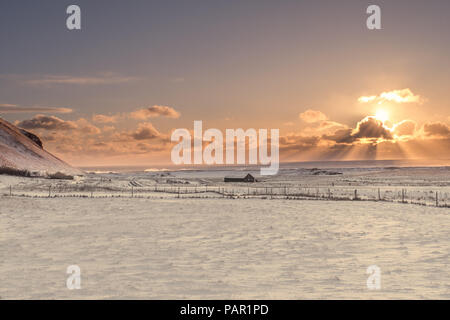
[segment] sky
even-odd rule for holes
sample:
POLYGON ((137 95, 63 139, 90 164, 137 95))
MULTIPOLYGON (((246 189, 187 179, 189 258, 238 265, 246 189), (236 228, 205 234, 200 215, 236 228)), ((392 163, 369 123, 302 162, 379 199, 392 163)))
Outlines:
POLYGON ((202 120, 204 128, 280 129, 280 159, 286 161, 385 159, 450 159, 450 113, 448 85, 450 81, 450 42, 446 41, 450 30, 450 2, 446 0, 420 1, 307 0, 255 1, 218 0, 208 1, 116 1, 15 0, 0 2, 0 117, 40 136, 46 149, 76 166, 170 164, 171 132, 178 128, 193 129, 193 120, 202 120), (76 3, 81 9, 82 30, 66 29, 66 7, 76 3), (366 9, 372 3, 381 7, 381 30, 368 30, 366 9))

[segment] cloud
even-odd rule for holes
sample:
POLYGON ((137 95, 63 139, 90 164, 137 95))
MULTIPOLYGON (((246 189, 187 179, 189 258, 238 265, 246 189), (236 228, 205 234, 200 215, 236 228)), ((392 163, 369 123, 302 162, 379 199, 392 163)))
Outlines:
POLYGON ((320 137, 314 136, 290 135, 281 137, 279 142, 280 148, 283 152, 296 152, 294 153, 302 152, 313 149, 317 146, 320 141, 320 137))
POLYGON ((84 134, 95 135, 100 134, 101 132, 101 130, 97 127, 93 125, 83 118, 80 118, 75 122, 78 130, 82 131, 84 134))
POLYGON ((365 138, 372 139, 380 139, 380 138, 388 140, 394 139, 393 138, 391 131, 383 125, 383 121, 379 120, 372 116, 368 116, 362 120, 358 123, 356 128, 351 135, 359 139, 365 138))
POLYGON ((416 130, 417 124, 415 121, 411 120, 403 120, 393 126, 392 131, 397 137, 408 136, 412 136, 415 134, 416 130))
POLYGON ((309 130, 303 130, 299 133, 294 133, 280 137, 280 150, 286 153, 282 156, 297 160, 299 156, 305 159, 353 159, 354 157, 368 159, 374 159, 379 156, 389 157, 404 156, 407 149, 407 156, 415 156, 426 157, 427 153, 431 154, 432 149, 446 150, 446 145, 450 145, 450 125, 440 122, 426 123, 420 130, 416 122, 412 120, 404 120, 394 124, 391 128, 374 116, 367 116, 356 124, 355 128, 349 128, 344 125, 328 120, 315 122, 308 126, 309 130), (320 127, 329 128, 328 132, 320 131, 320 127))
POLYGON ((300 113, 299 118, 308 123, 313 123, 327 120, 327 116, 323 113, 320 111, 309 109, 302 113, 300 113))
POLYGON ((66 159, 86 159, 90 161, 98 160, 97 157, 106 157, 109 159, 119 156, 126 156, 133 155, 132 160, 134 156, 167 150, 169 146, 165 140, 165 136, 161 134, 150 124, 142 124, 134 131, 126 131, 119 133, 105 130, 99 131, 95 130, 90 132, 81 127, 86 124, 80 119, 76 121, 79 127, 68 134, 64 131, 44 131, 39 135, 46 145, 48 150, 61 155, 66 159))
POLYGON ((156 138, 160 136, 160 133, 154 127, 151 123, 140 123, 137 130, 130 135, 136 140, 145 140, 152 139, 156 138))
POLYGON ((358 101, 362 103, 367 103, 375 100, 376 98, 377 100, 377 96, 362 96, 358 98, 358 101))
POLYGON ((18 126, 25 129, 38 130, 61 131, 74 130, 78 131, 84 135, 97 135, 101 133, 101 130, 95 126, 85 119, 81 118, 75 121, 69 121, 61 119, 55 116, 37 115, 31 119, 18 122, 15 124, 18 126))
POLYGON ((424 124, 423 129, 424 132, 426 136, 435 136, 439 137, 450 138, 450 126, 444 123, 440 122, 436 122, 432 123, 428 123, 424 124))
POLYGON ((346 125, 336 122, 328 120, 324 120, 326 121, 322 121, 314 123, 307 127, 303 130, 303 133, 307 133, 311 135, 318 135, 329 134, 335 132, 340 129, 349 129, 346 125))
POLYGON ((26 129, 35 129, 56 130, 69 130, 78 128, 77 124, 71 121, 66 121, 54 116, 37 115, 29 120, 24 120, 16 124, 20 127, 26 129))
POLYGON ((62 114, 71 113, 73 110, 69 108, 63 107, 46 107, 38 106, 26 107, 10 104, 0 104, 0 113, 12 113, 10 114, 19 113, 58 113, 62 114))
POLYGON ((291 145, 306 147, 316 146, 320 139, 319 137, 315 136, 307 136, 290 134, 282 137, 280 137, 280 145, 289 146, 293 146, 291 145))
POLYGON ((352 134, 353 130, 349 128, 350 129, 340 129, 329 135, 323 135, 322 138, 326 140, 333 141, 339 144, 349 144, 353 143, 356 139, 352 134))
POLYGON ((322 139, 333 141, 339 144, 351 144, 357 141, 362 139, 366 140, 370 140, 370 142, 376 142, 380 140, 393 140, 392 132, 388 128, 384 126, 383 122, 379 120, 372 116, 368 116, 357 123, 356 129, 346 128, 348 129, 340 129, 336 130, 333 134, 323 135, 322 139))
POLYGON ((29 85, 42 85, 46 86, 51 85, 100 85, 119 84, 126 83, 138 80, 138 78, 130 76, 125 76, 113 73, 103 73, 103 74, 84 76, 60 75, 27 76, 25 78, 22 82, 29 85))
POLYGON ((120 114, 113 115, 109 116, 111 115, 94 114, 92 117, 92 121, 98 123, 116 123, 121 116, 120 114))
MULTIPOLYGON (((29 120, 20 121, 16 121, 16 125, 26 129, 32 129, 39 136, 46 146, 46 149, 68 161, 73 161, 79 163, 80 160, 89 162, 96 161, 109 161, 114 158, 121 157, 129 162, 131 159, 136 160, 139 155, 143 157, 151 153, 154 156, 159 153, 158 157, 162 157, 162 150, 168 154, 170 146, 170 140, 167 135, 161 133, 149 122, 140 123, 135 129, 119 132, 112 126, 105 125, 101 129, 97 127, 88 120, 83 118, 71 121, 65 120, 52 116, 37 115, 29 120)), ((145 158, 138 158, 142 160, 145 158)))
POLYGON ((126 113, 111 115, 96 114, 92 116, 92 121, 98 123, 116 123, 119 119, 128 117, 129 118, 137 120, 146 120, 152 118, 160 117, 161 116, 171 118, 179 118, 181 114, 173 108, 168 106, 164 106, 154 105, 154 106, 137 110, 130 113, 126 113))
POLYGON ((103 126, 102 128, 102 132, 111 132, 115 130, 115 127, 113 126, 103 126))
POLYGON ((140 120, 144 120, 157 117, 162 116, 170 118, 179 118, 181 114, 171 107, 167 106, 154 105, 154 106, 132 112, 130 115, 131 118, 140 120))
POLYGON ((299 115, 299 118, 306 122, 306 126, 302 127, 301 134, 304 136, 308 135, 309 136, 320 136, 328 134, 332 134, 340 129, 345 129, 349 128, 345 125, 334 121, 328 120, 328 117, 322 112, 317 110, 313 110, 309 109, 299 115))
POLYGON ((423 103, 423 99, 420 95, 416 95, 408 88, 399 90, 394 90, 387 92, 383 92, 378 95, 366 96, 362 96, 358 98, 358 102, 363 103, 373 102, 377 101, 379 105, 384 102, 407 103, 423 103))
POLYGON ((147 122, 145 123, 140 123, 136 130, 117 132, 113 134, 112 140, 118 142, 124 143, 145 140, 150 140, 158 138, 164 139, 164 136, 154 127, 152 123, 147 122))

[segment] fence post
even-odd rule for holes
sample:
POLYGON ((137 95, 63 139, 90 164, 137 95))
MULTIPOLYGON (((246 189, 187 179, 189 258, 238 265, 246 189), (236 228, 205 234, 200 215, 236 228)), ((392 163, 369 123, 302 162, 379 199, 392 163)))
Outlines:
POLYGON ((49 192, 48 196, 50 199, 51 195, 51 185, 49 185, 49 192))
POLYGON ((439 205, 438 198, 438 193, 436 190, 435 199, 436 203, 436 207, 440 206, 439 205))
POLYGON ((12 186, 10 184, 10 196, 12 196, 12 186))
POLYGON ((380 201, 381 200, 380 189, 379 187, 378 189, 378 201, 380 201))
POLYGON ((357 189, 355 189, 354 192, 354 200, 357 200, 358 198, 357 193, 357 189))

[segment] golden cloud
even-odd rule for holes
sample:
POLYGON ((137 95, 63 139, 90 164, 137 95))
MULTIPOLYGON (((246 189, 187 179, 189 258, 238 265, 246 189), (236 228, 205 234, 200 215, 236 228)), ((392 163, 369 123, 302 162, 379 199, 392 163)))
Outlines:
POLYGON ((300 113, 299 118, 308 123, 313 123, 321 121, 324 121, 328 119, 326 115, 320 111, 309 109, 302 113, 300 113))
POLYGON ((423 98, 419 95, 414 94, 409 88, 399 90, 394 90, 387 92, 383 92, 378 95, 366 96, 362 96, 358 98, 358 102, 363 103, 374 102, 378 102, 379 105, 384 102, 407 103, 423 103, 423 98))
POLYGON ((414 136, 416 132, 417 124, 415 121, 411 120, 403 120, 393 126, 392 131, 394 135, 400 138, 403 137, 409 137, 414 136))
POLYGON ((94 114, 92 117, 92 121, 98 123, 105 123, 103 124, 110 123, 116 123, 121 116, 120 114, 112 115, 94 114))
POLYGON ((178 118, 180 117, 180 113, 175 110, 174 108, 167 106, 154 105, 154 106, 138 110, 131 113, 130 116, 131 118, 139 120, 148 120, 146 119, 162 116, 170 118, 178 118))

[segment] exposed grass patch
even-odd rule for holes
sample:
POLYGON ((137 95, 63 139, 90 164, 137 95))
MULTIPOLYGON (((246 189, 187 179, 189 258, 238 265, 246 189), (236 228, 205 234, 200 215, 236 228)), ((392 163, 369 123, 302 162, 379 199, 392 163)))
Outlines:
POLYGON ((31 177, 32 177, 32 175, 30 171, 26 170, 21 170, 13 168, 7 167, 2 166, 1 168, 0 166, 0 174, 16 176, 31 177))

